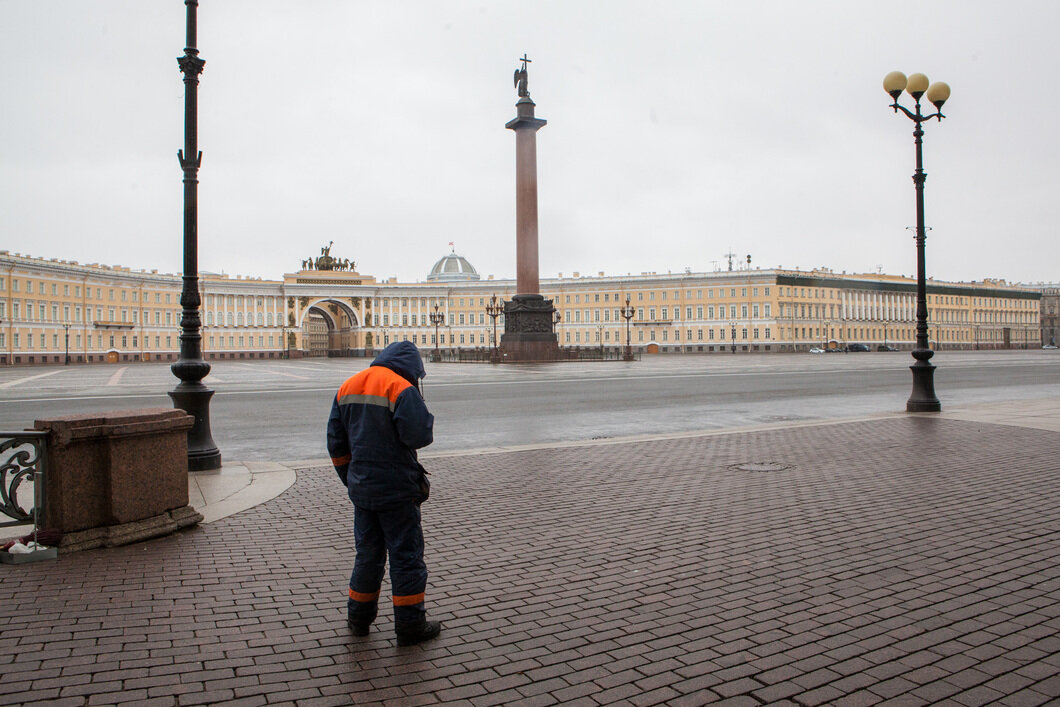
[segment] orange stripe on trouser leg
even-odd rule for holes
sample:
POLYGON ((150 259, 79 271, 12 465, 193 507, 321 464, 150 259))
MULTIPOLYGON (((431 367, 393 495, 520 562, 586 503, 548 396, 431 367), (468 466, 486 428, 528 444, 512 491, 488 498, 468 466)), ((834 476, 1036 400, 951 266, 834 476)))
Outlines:
POLYGON ((418 593, 420 594, 398 596, 398 595, 393 596, 393 602, 395 606, 409 606, 423 603, 425 599, 425 593, 418 593))
POLYGON ((349 598, 358 602, 373 602, 377 601, 380 592, 378 591, 371 593, 366 593, 356 592, 352 589, 349 589, 349 598))

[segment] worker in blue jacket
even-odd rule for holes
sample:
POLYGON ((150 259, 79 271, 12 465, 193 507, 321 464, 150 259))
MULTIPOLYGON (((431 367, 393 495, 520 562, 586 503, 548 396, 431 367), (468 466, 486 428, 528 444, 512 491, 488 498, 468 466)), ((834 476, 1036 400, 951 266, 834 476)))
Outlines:
POLYGON ((327 427, 327 446, 334 466, 355 507, 354 524, 356 555, 349 586, 348 623, 354 635, 365 636, 375 618, 386 559, 389 554, 397 644, 410 645, 439 635, 441 623, 427 620, 424 603, 427 577, 419 506, 429 493, 429 485, 415 450, 433 442, 433 415, 428 411, 419 389, 419 380, 426 375, 418 348, 411 342, 396 342, 386 347, 373 361, 370 367, 345 380, 334 399, 327 427))

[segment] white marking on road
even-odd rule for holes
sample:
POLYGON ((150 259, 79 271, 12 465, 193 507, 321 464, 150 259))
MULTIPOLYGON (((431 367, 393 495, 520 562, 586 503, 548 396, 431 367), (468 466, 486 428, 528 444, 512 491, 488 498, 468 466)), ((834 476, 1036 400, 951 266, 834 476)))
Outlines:
POLYGON ((0 388, 4 388, 4 389, 16 386, 29 381, 65 372, 70 369, 61 369, 59 370, 51 371, 44 373, 34 375, 0 384, 0 388))
POLYGON ((237 364, 238 365, 244 367, 254 368, 256 372, 263 372, 275 375, 293 378, 300 380, 311 380, 308 377, 269 369, 263 369, 254 364, 245 363, 237 364))
POLYGON ((118 385, 124 373, 128 368, 127 366, 118 369, 110 378, 106 384, 108 386, 114 386, 118 385))

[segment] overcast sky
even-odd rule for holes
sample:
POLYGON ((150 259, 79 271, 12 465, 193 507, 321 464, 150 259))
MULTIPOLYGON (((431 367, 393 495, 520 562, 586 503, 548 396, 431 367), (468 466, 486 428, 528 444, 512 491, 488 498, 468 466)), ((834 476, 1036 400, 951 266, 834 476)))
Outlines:
MULTIPOLYGON (((206 64, 200 85, 199 269, 278 279, 333 240, 332 255, 353 259, 364 274, 419 282, 452 243, 484 276, 515 277, 514 134, 503 127, 516 113, 512 75, 524 51, 531 57, 529 91, 547 125, 538 134, 541 276, 725 268, 725 254, 752 255, 752 266, 915 274, 912 121, 892 112, 880 82, 888 71, 921 72, 952 85, 944 122, 926 124, 925 153, 928 275, 953 281, 998 277, 1023 282, 1060 281, 1060 133, 1057 129, 1060 5, 1054 0, 916 2, 510 1, 200 0, 198 46, 206 64)), ((178 273, 182 266, 182 174, 175 154, 183 145, 184 88, 176 60, 184 52, 185 8, 182 0, 0 0, 0 116, 0 248, 31 254, 178 273)))

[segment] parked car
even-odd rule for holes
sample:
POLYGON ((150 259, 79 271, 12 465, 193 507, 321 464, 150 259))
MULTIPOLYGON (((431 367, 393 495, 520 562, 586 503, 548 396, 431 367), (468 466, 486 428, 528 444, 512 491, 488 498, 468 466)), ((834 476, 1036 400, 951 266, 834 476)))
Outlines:
POLYGON ((849 352, 866 352, 870 351, 869 347, 866 344, 854 343, 848 345, 846 349, 849 352))
POLYGON ((819 347, 813 347, 809 349, 809 353, 813 354, 817 354, 824 353, 824 349, 823 349, 819 347))
POLYGON ((892 346, 888 345, 880 345, 877 347, 877 351, 882 352, 894 352, 899 350, 892 346))
POLYGON ((844 352, 846 349, 836 346, 831 346, 826 348, 825 349, 825 353, 833 353, 844 352))
POLYGON ((1047 344, 1042 347, 1043 349, 1050 350, 1051 350, 1059 348, 1055 345, 1051 344, 1047 344))

